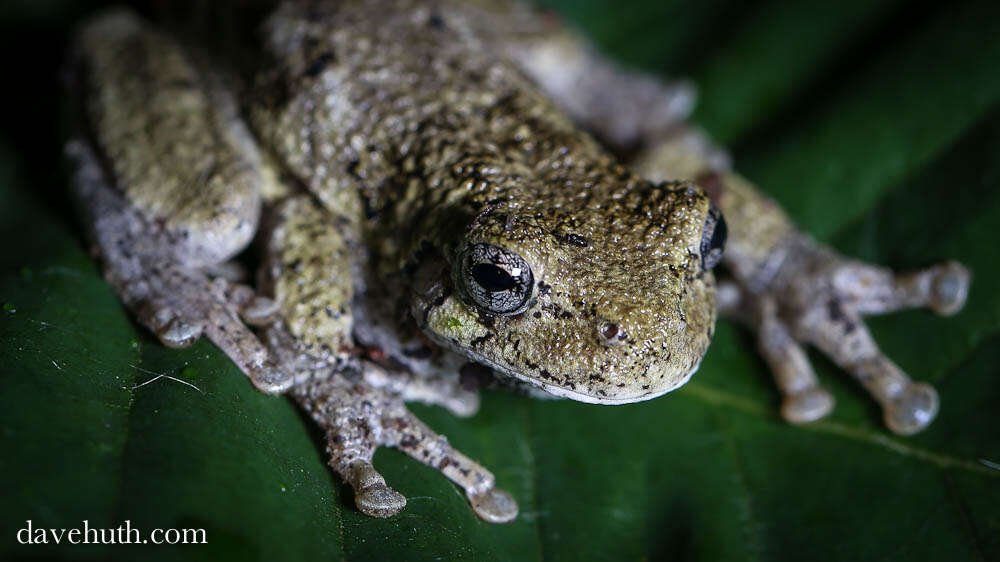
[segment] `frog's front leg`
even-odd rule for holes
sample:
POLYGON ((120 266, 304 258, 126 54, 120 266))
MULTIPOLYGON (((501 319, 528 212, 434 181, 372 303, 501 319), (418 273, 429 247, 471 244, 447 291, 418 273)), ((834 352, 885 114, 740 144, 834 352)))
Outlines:
POLYGON ((450 446, 446 438, 434 432, 405 408, 401 398, 360 381, 353 381, 341 376, 335 376, 322 380, 312 380, 294 387, 292 394, 320 426, 326 429, 331 466, 354 489, 356 506, 365 514, 376 517, 387 517, 397 514, 405 507, 406 498, 390 487, 371 464, 377 446, 396 447, 418 461, 435 468, 462 488, 475 512, 486 521, 497 523, 512 521, 518 513, 517 504, 508 493, 495 487, 495 478, 490 472, 450 446))
POLYGON ((723 261, 736 281, 720 290, 720 310, 742 320, 756 331, 760 351, 771 368, 784 397, 782 415, 790 422, 808 422, 822 417, 833 408, 832 396, 819 386, 799 342, 817 347, 839 366, 853 375, 883 408, 885 424, 897 434, 911 434, 921 430, 936 417, 939 397, 930 385, 913 382, 879 350, 861 316, 887 313, 906 308, 926 307, 943 316, 959 311, 966 300, 970 279, 969 271, 957 262, 945 262, 917 272, 897 274, 888 269, 845 258, 795 228, 779 207, 712 155, 717 150, 696 130, 681 128, 640 153, 634 165, 647 177, 661 180, 676 174, 697 178, 726 216, 730 231, 730 243, 723 261))
POLYGON ((477 515, 490 522, 507 522, 517 516, 517 504, 506 492, 495 488, 493 474, 448 445, 446 438, 435 433, 405 408, 404 399, 414 399, 442 405, 460 414, 471 414, 478 404, 475 394, 461 388, 455 375, 453 382, 396 371, 361 357, 352 337, 355 315, 352 307, 357 292, 365 288, 357 281, 364 258, 357 246, 358 228, 350 216, 319 207, 309 196, 294 196, 276 204, 269 214, 265 261, 261 277, 262 286, 271 291, 281 312, 279 321, 268 327, 267 339, 272 352, 288 371, 295 373, 296 382, 290 393, 326 432, 331 466, 355 491, 355 504, 364 514, 387 518, 404 509, 406 498, 389 487, 372 465, 372 457, 379 446, 395 447, 439 471, 463 488, 477 515))
POLYGON ((944 316, 960 308, 968 287, 968 272, 959 263, 947 262, 915 273, 896 275, 885 269, 856 262, 841 262, 828 253, 832 270, 802 273, 793 281, 799 288, 785 286, 754 294, 732 281, 721 284, 718 293, 720 312, 741 321, 755 331, 759 351, 770 367, 783 398, 782 416, 791 423, 803 423, 820 419, 833 409, 833 395, 820 386, 800 342, 812 344, 857 378, 883 408, 885 424, 896 433, 913 434, 931 422, 939 406, 936 392, 928 384, 914 383, 893 363, 881 353, 861 319, 861 315, 886 313, 901 309, 925 306, 944 316), (775 294, 790 290, 783 299, 775 294))

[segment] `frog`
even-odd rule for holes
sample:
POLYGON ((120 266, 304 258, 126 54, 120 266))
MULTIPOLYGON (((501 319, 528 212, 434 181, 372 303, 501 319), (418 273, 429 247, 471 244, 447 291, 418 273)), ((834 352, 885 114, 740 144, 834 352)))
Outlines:
POLYGON ((372 464, 378 447, 393 447, 441 472, 463 490, 475 514, 493 524, 515 520, 519 505, 490 472, 410 413, 405 402, 424 401, 465 417, 477 412, 480 388, 499 386, 520 394, 611 405, 648 401, 683 387, 699 367, 721 313, 749 327, 782 395, 781 416, 791 423, 812 423, 833 411, 833 396, 821 386, 804 351, 811 344, 857 379, 883 409, 885 426, 901 436, 918 432, 933 420, 940 400, 932 387, 912 380, 880 352, 861 316, 923 306, 945 316, 962 309, 970 287, 970 271, 951 260, 909 274, 843 257, 799 229, 777 204, 734 170, 728 154, 688 120, 694 104, 694 86, 629 69, 604 56, 570 25, 533 6, 514 1, 398 0, 285 0, 261 23, 259 52, 248 65, 181 39, 122 7, 95 15, 77 30, 70 53, 78 130, 65 149, 74 167, 71 188, 89 239, 107 280, 134 317, 168 347, 186 347, 204 335, 264 393, 289 396, 325 431, 330 467, 353 489, 355 505, 365 515, 390 518, 407 504, 372 464), (252 283, 236 256, 251 251, 260 258, 252 283))

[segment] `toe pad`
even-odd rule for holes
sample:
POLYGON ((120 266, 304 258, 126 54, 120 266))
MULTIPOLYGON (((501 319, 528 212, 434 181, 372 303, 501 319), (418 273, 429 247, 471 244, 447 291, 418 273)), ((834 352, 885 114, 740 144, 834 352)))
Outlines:
POLYGON ((406 499, 403 495, 384 484, 367 487, 356 494, 355 502, 359 510, 369 516, 385 518, 398 514, 406 506, 406 499))
POLYGON ((965 267, 955 262, 949 262, 943 265, 933 281, 931 299, 929 305, 938 315, 947 316, 956 313, 964 306, 967 298, 971 275, 965 267))
POLYGON ((787 396, 784 400, 781 412, 784 419, 791 423, 808 423, 823 418, 832 411, 834 404, 833 396, 825 389, 818 387, 813 387, 798 394, 787 396))
POLYGON ((487 491, 480 494, 469 496, 469 500, 472 507, 479 517, 488 522, 493 523, 504 523, 512 521, 517 517, 518 511, 518 505, 511 495, 502 490, 496 488, 492 488, 487 491))
POLYGON ((939 402, 938 395, 934 388, 929 385, 921 383, 916 383, 909 386, 886 406, 884 412, 885 424, 894 432, 901 435, 909 435, 919 432, 931 422, 937 414, 939 402))

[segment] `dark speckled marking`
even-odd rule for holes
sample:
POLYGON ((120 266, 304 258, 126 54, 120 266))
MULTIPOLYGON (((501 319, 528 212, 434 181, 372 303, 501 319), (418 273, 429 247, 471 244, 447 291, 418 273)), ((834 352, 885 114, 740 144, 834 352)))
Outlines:
POLYGON ((838 324, 842 325, 845 335, 851 333, 857 329, 857 325, 848 317, 844 313, 837 299, 830 299, 827 304, 827 311, 830 322, 834 324, 838 324))
POLYGON ((436 31, 444 31, 446 28, 445 21, 441 15, 436 12, 432 12, 428 19, 428 26, 436 31))
POLYGON ((315 77, 322 73, 322 71, 330 65, 330 64, 335 62, 335 55, 330 51, 325 51, 316 57, 306 70, 304 75, 311 77, 315 77))
POLYGON ((493 332, 487 332, 482 336, 474 339, 470 342, 472 347, 479 347, 488 341, 493 338, 494 334, 493 332))
POLYGON ((557 237, 561 242, 575 246, 585 248, 589 246, 590 242, 588 238, 582 235, 574 233, 570 233, 557 237))
POLYGON ((414 348, 403 348, 403 354, 404 356, 420 360, 429 359, 433 354, 433 350, 429 347, 425 345, 421 345, 414 348))

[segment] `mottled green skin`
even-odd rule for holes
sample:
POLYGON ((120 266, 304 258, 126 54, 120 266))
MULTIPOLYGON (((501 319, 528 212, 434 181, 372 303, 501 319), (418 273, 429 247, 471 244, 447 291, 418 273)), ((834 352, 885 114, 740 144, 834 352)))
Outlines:
POLYGON ((417 323, 433 341, 554 394, 590 402, 615 403, 650 399, 681 385, 696 368, 708 344, 715 319, 713 277, 703 269, 700 248, 710 202, 700 189, 689 183, 651 184, 623 167, 546 101, 518 71, 492 54, 458 12, 430 9, 427 2, 367 2, 330 3, 321 8, 285 4, 266 26, 272 68, 263 72, 251 120, 260 137, 329 210, 354 224, 383 283, 400 289, 399 307, 409 306, 417 323), (462 249, 479 241, 499 246, 522 256, 532 268, 535 284, 528 309, 517 315, 493 315, 480 310, 454 283, 463 273, 454 265, 462 249))

